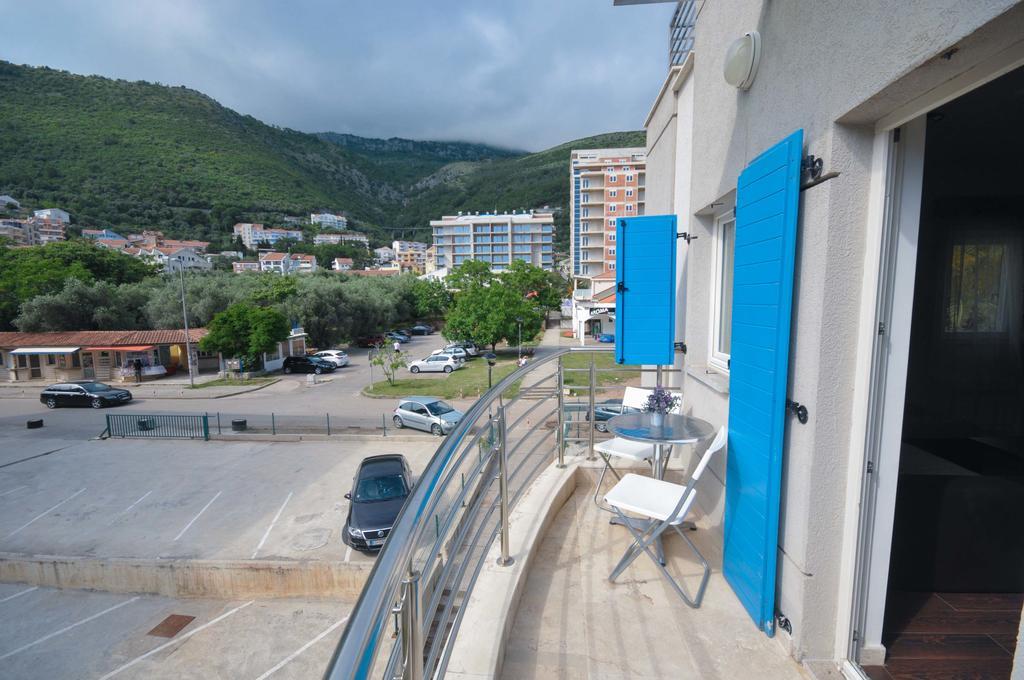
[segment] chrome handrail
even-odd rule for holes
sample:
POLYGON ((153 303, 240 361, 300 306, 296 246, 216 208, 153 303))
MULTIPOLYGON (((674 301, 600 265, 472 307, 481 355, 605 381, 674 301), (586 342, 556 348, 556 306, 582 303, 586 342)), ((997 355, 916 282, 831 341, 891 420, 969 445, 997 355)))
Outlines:
MULTIPOLYGON (((417 571, 414 565, 415 554, 430 530, 438 531, 438 541, 450 528, 446 522, 444 534, 429 521, 434 510, 442 503, 456 478, 454 465, 461 463, 473 446, 482 441, 483 428, 474 434, 473 429, 482 418, 489 426, 494 422, 487 412, 496 405, 502 409, 518 400, 518 395, 503 405, 502 394, 526 376, 570 354, 613 352, 613 347, 572 347, 558 349, 534 360, 505 377, 478 399, 438 448, 418 480, 391 530, 383 548, 377 557, 362 592, 351 613, 345 630, 333 654, 324 677, 333 680, 371 678, 374 670, 384 667, 391 671, 396 667, 395 661, 385 662, 378 658, 381 640, 394 612, 396 596, 400 597, 410 580, 428 576, 417 571)), ((493 504, 473 502, 476 511, 487 511, 493 504)), ((432 609, 420 610, 423 626, 432 609)), ((562 384, 560 369, 555 371, 556 385, 560 388, 562 384)), ((424 631, 418 629, 413 636, 422 644, 424 631)), ((402 639, 400 646, 408 650, 417 647, 402 639)), ((403 661, 397 664, 408 677, 409 669, 403 661)), ((593 412, 593 384, 588 401, 593 412)), ((479 466, 482 475, 488 467, 481 460, 479 466)), ((464 505, 465 489, 456 499, 464 505)), ((560 429, 562 417, 560 412, 558 441, 561 447, 560 429)), ((531 384, 531 389, 544 382, 546 378, 531 384)), ((431 604, 436 604, 440 595, 438 591, 431 604)), ((433 669, 424 669, 428 674, 433 675, 433 669)), ((516 492, 513 501, 521 495, 516 492)), ((483 530, 482 524, 476 535, 483 530)))

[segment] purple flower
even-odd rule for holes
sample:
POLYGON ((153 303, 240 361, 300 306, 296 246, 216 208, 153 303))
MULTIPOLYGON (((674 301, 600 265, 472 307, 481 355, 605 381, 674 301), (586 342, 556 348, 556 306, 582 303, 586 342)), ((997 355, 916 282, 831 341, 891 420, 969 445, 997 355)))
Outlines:
POLYGON ((676 407, 680 401, 680 397, 668 391, 661 388, 656 388, 647 398, 643 410, 646 412, 667 413, 676 407))

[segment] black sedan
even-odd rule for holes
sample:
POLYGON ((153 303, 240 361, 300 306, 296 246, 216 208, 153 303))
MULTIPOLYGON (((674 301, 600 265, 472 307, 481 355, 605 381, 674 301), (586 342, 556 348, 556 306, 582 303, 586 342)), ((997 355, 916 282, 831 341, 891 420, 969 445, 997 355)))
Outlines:
POLYGON ((433 333, 434 329, 430 325, 424 324, 416 324, 409 329, 413 335, 429 335, 433 333))
POLYGON ((61 406, 89 406, 99 409, 113 404, 126 403, 132 401, 132 394, 128 390, 112 387, 103 383, 91 381, 78 381, 51 385, 45 388, 40 395, 40 401, 51 409, 61 406))
POLYGON ((382 547, 412 487, 412 475, 407 461, 403 456, 396 454, 369 457, 363 460, 356 473, 352 491, 344 496, 350 501, 348 517, 342 535, 345 542, 357 550, 376 551, 382 547))
POLYGON ((290 356, 285 358, 282 366, 283 372, 287 374, 294 373, 311 373, 320 374, 334 371, 337 366, 332 362, 313 356, 290 356))

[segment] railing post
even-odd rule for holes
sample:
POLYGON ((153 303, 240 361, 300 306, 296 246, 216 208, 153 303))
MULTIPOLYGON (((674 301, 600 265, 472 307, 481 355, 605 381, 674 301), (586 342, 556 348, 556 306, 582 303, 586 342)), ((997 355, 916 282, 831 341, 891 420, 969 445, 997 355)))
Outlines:
POLYGON ((404 680, 423 680, 423 639, 419 597, 419 584, 420 574, 412 569, 410 564, 407 577, 403 582, 406 589, 401 621, 403 642, 405 658, 405 667, 404 680))
POLYGON ((327 434, 329 436, 331 435, 330 420, 329 412, 324 415, 326 416, 327 434))
POLYGON ((557 417, 557 426, 556 441, 557 445, 556 464, 556 468, 565 468, 564 455, 565 446, 564 435, 564 388, 563 365, 562 356, 557 359, 556 377, 557 405, 558 410, 557 417))
POLYGON ((588 461, 592 461, 596 460, 594 448, 595 444, 595 417, 596 373, 595 352, 590 352, 588 406, 589 419, 588 417, 588 461))
POLYGON ((217 427, 218 435, 222 435, 221 423, 220 412, 217 412, 217 427))
POLYGON ((272 435, 276 435, 276 421, 274 413, 272 411, 271 415, 272 421, 272 435))
POLYGON ((208 413, 204 413, 202 419, 202 423, 203 435, 204 441, 209 441, 210 438, 208 413))
POLYGON ((498 448, 497 453, 499 460, 500 523, 501 554, 497 562, 499 566, 507 566, 512 564, 514 560, 510 555, 509 526, 509 500, 507 446, 506 438, 507 434, 505 408, 501 407, 498 411, 498 448))

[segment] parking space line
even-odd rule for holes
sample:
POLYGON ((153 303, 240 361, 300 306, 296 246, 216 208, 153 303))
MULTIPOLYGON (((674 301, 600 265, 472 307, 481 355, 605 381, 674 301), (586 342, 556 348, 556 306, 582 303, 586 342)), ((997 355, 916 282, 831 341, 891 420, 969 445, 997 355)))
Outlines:
POLYGON ((289 492, 284 502, 275 515, 252 554, 250 559, 255 559, 258 552, 263 546, 270 534, 277 521, 278 521, 285 507, 290 500, 293 494, 289 492))
POLYGON ((87 488, 83 488, 61 501, 42 513, 38 515, 28 522, 15 530, 6 536, 5 539, 12 537, 38 520, 42 518, 65 503, 71 500, 85 491, 87 488))
POLYGON ((131 667, 149 657, 169 647, 185 641, 194 635, 245 608, 254 603, 254 599, 243 604, 228 611, 223 614, 177 638, 161 645, 138 657, 101 677, 99 680, 107 680, 112 677, 131 667))
POLYGON ((0 661, 19 653, 44 642, 52 638, 60 635, 88 622, 131 603, 139 599, 139 597, 134 597, 130 599, 108 608, 100 612, 62 628, 34 641, 0 656, 0 661))
POLYGON ((187 531, 222 493, 220 490, 179 533, 174 539, 174 541, 178 541, 187 531))
POLYGON ((138 499, 125 509, 118 513, 117 517, 118 517, 130 511, 152 493, 152 489, 138 499))
POLYGON ((11 600, 34 591, 38 589, 37 585, 24 590, 20 591, 12 595, 6 597, 0 600, 0 604, 11 600))
POLYGON ((352 547, 348 546, 345 553, 344 558, 344 562, 347 563, 349 562, 352 554, 352 547))
POLYGON ((10 494, 22 489, 27 488, 27 486, 23 485, 22 486, 16 487, 7 491, 0 493, 0 497, 2 497, 10 494))
POLYGON ((321 640, 347 621, 349 617, 346 616, 329 627, 269 670, 255 680, 264 680, 282 668, 300 655, 309 648, 321 640))

